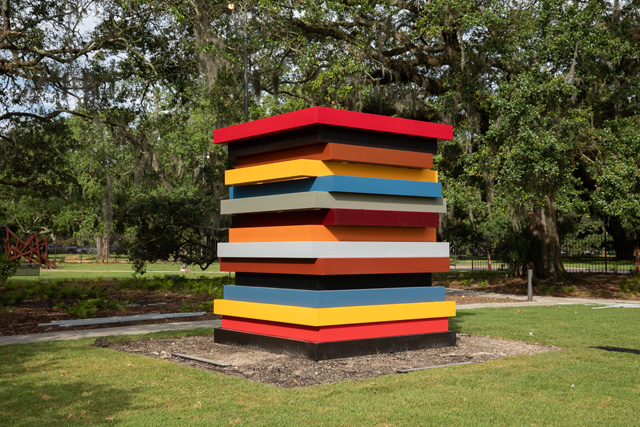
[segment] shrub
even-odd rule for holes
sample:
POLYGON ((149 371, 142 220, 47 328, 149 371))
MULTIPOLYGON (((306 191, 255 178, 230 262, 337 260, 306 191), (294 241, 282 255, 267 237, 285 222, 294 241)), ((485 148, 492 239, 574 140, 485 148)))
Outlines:
POLYGON ((635 293, 638 289, 640 284, 637 278, 632 279, 631 281, 629 280, 625 277, 620 280, 619 285, 621 291, 627 293, 635 293))
POLYGON ((110 308, 118 308, 118 301, 106 298, 90 298, 86 300, 78 301, 70 305, 62 303, 58 306, 71 315, 82 318, 87 318, 95 316, 95 315, 99 309, 110 308))
POLYGON ((216 299, 222 298, 224 285, 229 285, 234 283, 235 279, 228 276, 219 276, 214 278, 209 278, 201 277, 200 279, 192 281, 191 287, 196 295, 204 296, 216 299))
POLYGON ((4 284, 9 278, 15 274, 19 265, 18 261, 14 261, 10 259, 6 253, 0 253, 0 285, 4 285, 4 284))
POLYGON ((86 318, 93 317, 98 310, 98 308, 95 303, 95 299, 91 299, 83 301, 78 301, 71 305, 67 305, 63 303, 58 306, 63 309, 68 313, 73 316, 81 318, 86 318))
POLYGON ((87 293, 87 297, 90 298, 96 299, 97 298, 102 298, 106 296, 106 289, 102 286, 98 284, 92 284, 88 290, 87 293))
POLYGON ((37 295, 42 299, 47 299, 54 300, 58 298, 60 287, 56 284, 45 281, 39 283, 35 288, 35 294, 37 295))
POLYGON ((3 307, 9 306, 11 302, 11 297, 8 292, 0 291, 0 308, 3 307))
POLYGON ((485 290, 489 283, 488 284, 488 280, 484 279, 480 280, 479 280, 477 284, 478 289, 483 290, 485 290))
POLYGON ((146 273, 147 263, 147 262, 143 260, 135 259, 132 263, 132 267, 134 271, 134 275, 137 276, 142 276, 146 273))
POLYGON ((545 295, 550 295, 554 292, 555 288, 555 285, 549 285, 539 284, 538 286, 541 292, 545 295))
POLYGON ((198 309, 199 307, 200 311, 209 312, 213 312, 213 300, 209 301, 201 303, 198 304, 198 309))
POLYGON ((187 301, 183 301, 181 307, 181 312, 184 313, 192 312, 193 310, 192 304, 188 303, 187 301))
POLYGON ((175 283, 171 278, 165 278, 155 278, 139 281, 139 289, 152 290, 169 290, 173 288, 175 283))
POLYGON ((76 298, 80 297, 83 293, 85 289, 81 286, 76 284, 68 284, 70 285, 63 286, 60 290, 60 295, 61 297, 70 298, 76 298))
POLYGON ((0 291, 0 307, 7 307, 11 305, 17 305, 21 304, 24 300, 30 296, 31 291, 24 288, 18 288, 14 290, 4 291, 0 291))
POLYGON ((117 282, 120 289, 136 289, 137 287, 138 280, 134 278, 126 278, 122 279, 117 282))

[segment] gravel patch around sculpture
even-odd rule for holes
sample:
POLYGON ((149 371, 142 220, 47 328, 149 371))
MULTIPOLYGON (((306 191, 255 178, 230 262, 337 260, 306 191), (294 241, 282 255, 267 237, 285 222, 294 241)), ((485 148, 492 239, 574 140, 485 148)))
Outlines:
POLYGON ((307 387, 346 381, 355 381, 408 371, 426 369, 455 364, 470 363, 480 363, 512 356, 527 355, 560 350, 556 347, 478 336, 458 335, 457 346, 451 347, 419 350, 318 361, 267 352, 255 349, 219 344, 215 343, 212 335, 162 339, 146 339, 122 343, 110 343, 104 338, 98 339, 94 345, 155 358, 178 364, 237 377, 282 388, 292 388, 307 387), (229 366, 223 367, 172 356, 177 353, 218 361, 229 366))

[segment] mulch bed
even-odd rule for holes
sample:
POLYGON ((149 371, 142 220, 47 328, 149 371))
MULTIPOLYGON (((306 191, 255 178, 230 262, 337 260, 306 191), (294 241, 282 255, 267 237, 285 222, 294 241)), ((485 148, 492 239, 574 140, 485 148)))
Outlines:
MULTIPOLYGON (((621 291, 621 281, 632 281, 634 276, 628 275, 600 274, 572 274, 568 275, 564 281, 556 282, 534 281, 534 296, 572 297, 579 298, 614 299, 633 301, 640 301, 640 289, 635 293, 626 293, 621 291)), ((439 275, 434 277, 434 285, 443 285, 450 288, 465 289, 490 293, 521 295, 527 295, 527 278, 514 278, 507 275, 490 278, 482 286, 478 286, 479 280, 473 281, 464 286, 464 274, 452 274, 439 275)))
MULTIPOLYGON (((203 316, 182 318, 160 319, 144 321, 113 323, 101 325, 61 327, 54 325, 43 327, 37 325, 51 322, 55 320, 67 320, 75 318, 62 309, 56 307, 52 301, 26 299, 20 306, 8 308, 0 312, 0 336, 4 336, 50 332, 104 328, 135 325, 209 320, 221 318, 208 311, 203 316)), ((149 291, 136 291, 136 297, 127 299, 134 304, 122 309, 99 310, 94 317, 125 316, 150 313, 181 313, 184 307, 189 307, 195 312, 200 299, 193 296, 178 294, 166 294, 162 295, 149 291)), ((508 302, 514 300, 469 296, 447 296, 446 300, 452 300, 460 304, 469 304, 483 302, 508 302)))
MULTIPOLYGON (((209 311, 200 317, 192 318, 156 320, 89 326, 78 326, 62 328, 57 326, 42 327, 37 325, 55 320, 65 320, 75 318, 61 308, 57 307, 60 302, 70 304, 74 301, 56 301, 35 299, 27 299, 17 306, 0 308, 0 335, 4 336, 69 330, 88 329, 155 323, 164 323, 199 320, 208 320, 220 318, 209 311)), ((104 281, 100 283, 109 295, 119 300, 129 302, 125 307, 99 310, 93 317, 123 316, 150 313, 176 313, 186 311, 201 311, 198 307, 211 302, 208 298, 186 293, 177 293, 146 290, 114 289, 112 281, 104 281)), ((542 293, 541 287, 534 287, 534 294, 568 297, 602 298, 640 301, 640 294, 628 294, 620 291, 620 281, 632 279, 627 275, 570 275, 567 281, 554 284, 542 284, 547 293, 542 293)), ((498 277, 485 280, 480 287, 477 282, 462 282, 464 276, 451 275, 434 275, 433 286, 443 285, 451 288, 468 289, 481 292, 522 295, 526 295, 526 280, 522 278, 498 277)), ((512 302, 515 300, 480 296, 459 296, 447 295, 446 299, 461 304, 512 302)))
MULTIPOLYGON (((51 322, 55 320, 63 320, 78 319, 57 306, 61 302, 72 304, 74 300, 58 301, 35 299, 26 299, 19 305, 6 308, 0 308, 0 335, 4 336, 74 330, 104 328, 145 324, 164 323, 218 319, 219 317, 210 312, 205 312, 204 316, 182 318, 160 319, 144 321, 113 323, 101 325, 61 327, 55 325, 43 327, 37 325, 51 322)), ((99 309, 93 317, 125 316, 150 313, 165 313, 198 312, 200 304, 210 302, 207 298, 199 297, 192 294, 185 294, 140 290, 127 290, 117 289, 117 300, 128 302, 120 308, 99 309)), ((104 282, 105 289, 109 290, 109 282, 104 282)))

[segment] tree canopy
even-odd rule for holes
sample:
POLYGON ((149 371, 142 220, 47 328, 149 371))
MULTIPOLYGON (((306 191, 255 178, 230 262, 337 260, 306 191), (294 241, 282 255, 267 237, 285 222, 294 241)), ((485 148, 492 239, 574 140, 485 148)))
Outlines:
POLYGON ((250 119, 254 119, 316 105, 453 124, 455 140, 441 144, 437 162, 449 208, 441 223, 442 239, 489 247, 512 244, 522 261, 532 261, 539 277, 561 278, 560 241, 605 228, 617 243, 631 237, 640 225, 640 147, 639 124, 640 58, 640 1, 600 1, 390 0, 334 0, 323 2, 304 0, 261 0, 230 3, 211 0, 144 0, 26 1, 3 0, 0 45, 1 110, 0 115, 0 222, 24 229, 85 236, 107 246, 115 237, 129 243, 130 254, 146 261, 174 255, 206 265, 215 257, 211 243, 223 238, 224 220, 218 215, 218 200, 226 194, 221 179, 228 160, 224 149, 211 144, 212 129, 243 121, 243 72, 248 76, 250 119), (43 215, 32 215, 39 205, 43 215))

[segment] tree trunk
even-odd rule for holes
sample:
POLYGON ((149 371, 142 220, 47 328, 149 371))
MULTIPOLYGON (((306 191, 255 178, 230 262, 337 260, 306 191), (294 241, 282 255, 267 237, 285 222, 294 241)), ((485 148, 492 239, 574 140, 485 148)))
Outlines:
POLYGON ((628 233, 622 226, 621 221, 617 218, 613 217, 608 220, 607 232, 613 237, 613 249, 615 250, 616 260, 630 260, 634 259, 634 254, 636 247, 633 242, 638 240, 632 233, 628 233))
MULTIPOLYGON (((221 13, 213 8, 220 7, 220 3, 214 4, 205 0, 197 0, 192 3, 194 10, 193 30, 196 48, 198 52, 198 60, 201 73, 205 76, 208 89, 212 89, 215 85, 219 71, 228 63, 221 54, 212 54, 215 50, 223 51, 224 47, 224 40, 212 26, 213 22, 213 15, 221 13)), ((226 7, 226 1, 223 7, 226 7)), ((245 2, 244 7, 247 7, 245 2)))
POLYGON ((110 236, 96 236, 97 256, 97 261, 101 262, 105 262, 108 258, 109 253, 110 249, 110 236))
POLYGON ((536 277, 544 279, 557 280, 561 279, 566 273, 562 264, 559 237, 557 226, 555 207, 555 198, 547 195, 545 204, 533 210, 529 215, 529 229, 532 239, 532 250, 534 270, 536 277))
POLYGON ((97 249, 97 261, 105 262, 109 258, 110 249, 111 231, 113 224, 113 210, 111 198, 112 188, 111 176, 108 170, 106 170, 106 183, 102 209, 103 218, 105 230, 105 235, 96 237, 97 249))

